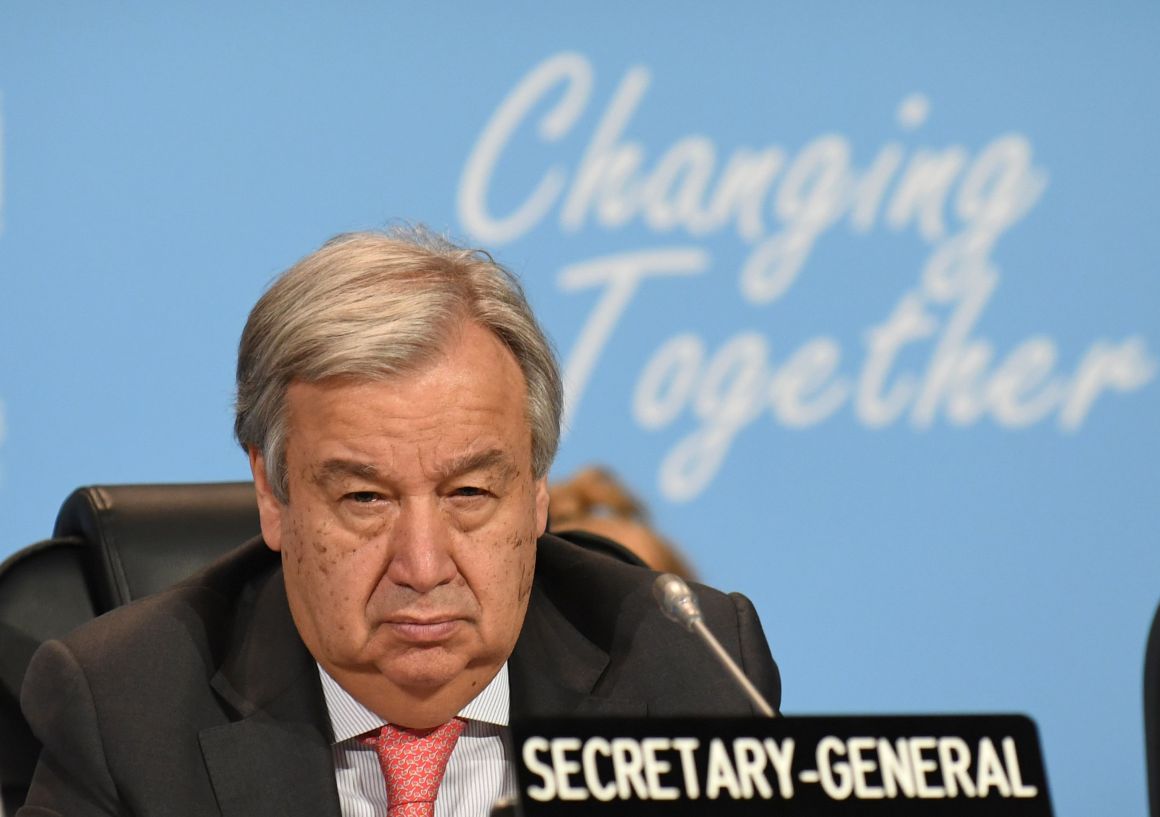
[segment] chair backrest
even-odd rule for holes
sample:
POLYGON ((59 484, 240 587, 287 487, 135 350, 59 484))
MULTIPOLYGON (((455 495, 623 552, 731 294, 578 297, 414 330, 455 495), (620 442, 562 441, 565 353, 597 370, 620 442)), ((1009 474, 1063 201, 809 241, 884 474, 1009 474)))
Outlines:
POLYGON ((256 498, 252 482, 224 483, 94 486, 78 489, 66 499, 57 517, 53 538, 66 540, 79 539, 88 546, 90 582, 97 615, 175 584, 259 532, 256 498))
POLYGON ((94 612, 85 575, 83 544, 73 540, 48 540, 31 546, 13 555, 0 566, 0 736, 0 794, 6 814, 12 814, 23 799, 40 748, 19 710, 19 694, 26 667, 34 652, 43 641, 62 635, 93 616, 94 612))
POLYGON ((1154 616, 1149 634, 1145 655, 1143 693, 1144 725, 1148 788, 1151 817, 1160 817, 1160 607, 1154 616))
POLYGON ((253 484, 242 483, 94 486, 77 489, 66 499, 58 515, 53 538, 18 551, 0 565, 0 736, 0 787, 5 812, 12 814, 23 801, 40 748, 19 710, 19 693, 25 670, 34 651, 45 640, 60 637, 96 615, 174 584, 260 532, 253 484))

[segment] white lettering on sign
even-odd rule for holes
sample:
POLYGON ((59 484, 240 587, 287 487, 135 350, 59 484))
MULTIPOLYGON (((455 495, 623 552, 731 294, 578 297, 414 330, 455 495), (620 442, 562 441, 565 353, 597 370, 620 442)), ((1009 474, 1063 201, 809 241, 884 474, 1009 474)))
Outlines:
POLYGON ((894 799, 900 796, 908 799, 981 798, 995 792, 1002 798, 1034 798, 1039 794, 1037 786, 1025 784, 1014 739, 1006 736, 1001 740, 1002 756, 990 737, 981 738, 974 750, 963 738, 951 736, 898 738, 893 744, 884 738, 864 737, 840 738, 828 735, 818 742, 815 756, 816 768, 799 772, 799 781, 818 782, 828 797, 835 800, 894 799))
POLYGON ((813 768, 802 768, 794 775, 795 745, 794 738, 716 737, 703 746, 697 737, 602 738, 531 737, 522 746, 523 764, 535 781, 526 787, 526 796, 537 801, 601 801, 752 800, 793 799, 797 785, 816 786, 831 800, 998 798, 1030 799, 1039 796, 1039 787, 1025 782, 1014 738, 1004 737, 997 742, 986 736, 972 743, 958 736, 912 736, 891 741, 877 736, 822 737, 815 747, 813 768))
POLYGON ((705 791, 707 799, 718 799, 724 789, 732 799, 739 799, 741 795, 741 789, 734 766, 733 759, 726 748, 725 741, 719 738, 714 738, 709 744, 708 767, 706 775, 705 791))
POLYGON ((794 791, 792 772, 794 740, 743 736, 730 740, 715 738, 708 744, 703 782, 698 773, 697 754, 701 746, 699 739, 690 737, 603 738, 531 737, 524 742, 522 752, 523 765, 538 781, 527 787, 527 796, 541 802, 552 800, 581 801, 590 798, 603 802, 633 799, 663 801, 709 799, 751 799, 792 798, 794 791))
POLYGON ((524 742, 522 753, 524 765, 540 782, 527 787, 528 796, 538 801, 560 800, 577 801, 591 798, 604 802, 633 799, 667 801, 683 798, 694 800, 699 798, 701 791, 695 764, 695 753, 701 743, 695 738, 592 738, 582 741, 578 738, 554 738, 532 737, 524 742))
POLYGON ((594 66, 583 54, 568 52, 549 57, 517 82, 484 126, 465 163, 457 195, 458 218, 472 235, 491 246, 515 241, 549 224, 568 236, 589 228, 612 232, 636 227, 656 236, 680 235, 674 245, 632 249, 568 264, 556 282, 568 296, 595 289, 599 294, 565 360, 566 427, 574 423, 584 394, 619 329, 640 302, 715 272, 711 250, 697 242, 732 236, 748 249, 732 276, 741 299, 752 308, 768 309, 808 276, 809 261, 822 238, 844 226, 852 235, 908 231, 927 246, 915 283, 903 291, 886 315, 871 316, 859 349, 845 349, 834 335, 822 332, 789 348, 774 348, 758 329, 745 329, 711 344, 689 327, 676 327, 642 362, 629 409, 640 427, 659 434, 677 423, 694 423, 662 458, 657 480, 662 494, 672 501, 688 501, 703 492, 723 466, 739 436, 761 419, 787 429, 809 429, 846 410, 867 430, 904 424, 921 433, 939 424, 964 429, 986 421, 1011 431, 1050 421, 1065 434, 1079 431, 1101 398, 1138 391, 1156 378, 1157 364, 1143 335, 1096 339, 1072 361, 1041 328, 999 345, 978 329, 1002 281, 993 253, 1000 239, 1029 214, 1047 190, 1048 177, 1025 134, 1004 132, 972 148, 959 144, 921 144, 917 135, 932 113, 930 98, 917 93, 900 100, 895 119, 901 135, 867 151, 840 132, 820 134, 794 150, 772 143, 736 146, 726 151, 704 132, 679 135, 657 148, 633 136, 632 120, 645 104, 653 77, 648 67, 631 66, 605 100, 597 99, 594 66), (540 145, 543 159, 514 194, 494 195, 519 140, 540 145))

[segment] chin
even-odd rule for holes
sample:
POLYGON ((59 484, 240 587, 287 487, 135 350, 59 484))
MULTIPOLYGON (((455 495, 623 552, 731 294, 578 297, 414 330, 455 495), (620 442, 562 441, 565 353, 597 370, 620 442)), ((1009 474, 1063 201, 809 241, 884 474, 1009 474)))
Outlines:
POLYGON ((438 648, 410 652, 403 656, 384 660, 378 667, 381 674, 395 685, 414 694, 435 693, 465 673, 468 663, 463 657, 438 648))

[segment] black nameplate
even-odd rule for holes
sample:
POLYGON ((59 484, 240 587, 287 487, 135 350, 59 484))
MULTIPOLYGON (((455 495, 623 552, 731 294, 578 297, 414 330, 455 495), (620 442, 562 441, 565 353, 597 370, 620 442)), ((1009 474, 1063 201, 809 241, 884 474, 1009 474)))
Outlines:
POLYGON ((761 719, 549 719, 513 723, 519 791, 525 817, 592 815, 777 815, 781 817, 853 817, 857 815, 903 817, 1052 817, 1048 789, 1036 727, 1028 717, 1013 715, 940 715, 932 716, 820 716, 761 719))

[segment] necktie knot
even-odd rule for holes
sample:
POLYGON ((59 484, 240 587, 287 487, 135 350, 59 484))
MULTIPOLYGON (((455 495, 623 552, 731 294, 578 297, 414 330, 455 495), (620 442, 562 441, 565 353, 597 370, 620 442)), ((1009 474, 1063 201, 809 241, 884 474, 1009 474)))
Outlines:
POLYGON ((440 726, 430 729, 414 729, 385 725, 379 732, 362 738, 364 743, 376 749, 386 784, 389 817, 431 817, 434 813, 434 802, 451 753, 466 724, 464 720, 456 718, 440 726))

